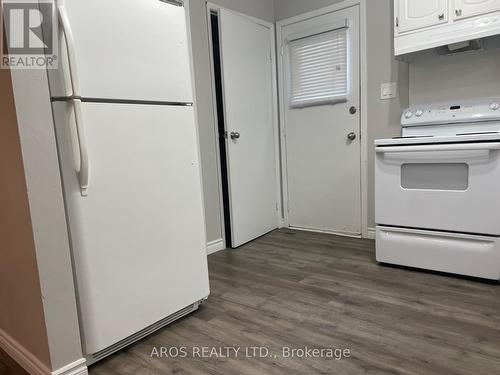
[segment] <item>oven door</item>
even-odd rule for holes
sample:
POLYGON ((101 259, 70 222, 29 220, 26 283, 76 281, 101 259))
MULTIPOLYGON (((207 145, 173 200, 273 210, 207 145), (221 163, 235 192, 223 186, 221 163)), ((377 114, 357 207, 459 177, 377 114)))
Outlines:
POLYGON ((500 142, 418 145, 412 146, 382 146, 376 148, 375 184, 376 224, 383 225, 494 235, 500 235, 500 142))

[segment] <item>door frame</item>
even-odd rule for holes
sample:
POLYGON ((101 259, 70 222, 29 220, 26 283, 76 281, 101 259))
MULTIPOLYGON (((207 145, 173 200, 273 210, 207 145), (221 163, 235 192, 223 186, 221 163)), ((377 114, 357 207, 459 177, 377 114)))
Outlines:
POLYGON ((278 53, 278 79, 279 95, 280 129, 281 162, 282 178, 281 184, 282 188, 283 202, 284 226, 289 227, 290 223, 289 214, 289 204, 287 166, 287 152, 285 114, 284 75, 285 73, 283 68, 284 60, 283 56, 284 48, 281 44, 283 33, 283 28, 291 24, 307 20, 355 6, 359 6, 359 31, 360 43, 359 47, 360 67, 360 141, 361 164, 360 168, 361 196, 361 236, 356 236, 363 238, 374 238, 368 228, 368 189, 367 185, 368 181, 368 113, 367 106, 368 102, 367 71, 367 21, 366 0, 345 0, 339 3, 282 20, 276 23, 277 35, 276 41, 280 44, 280 53, 278 53))
MULTIPOLYGON (((212 45, 212 35, 211 14, 216 13, 220 16, 220 9, 224 10, 245 18, 269 29, 271 44, 272 85, 273 95, 273 123, 275 142, 276 185, 276 200, 278 204, 277 227, 281 228, 285 226, 283 218, 284 212, 283 208, 284 204, 283 195, 281 163, 279 110, 278 91, 278 87, 275 28, 274 24, 233 10, 207 1, 206 9, 206 13, 208 28, 208 41, 210 64, 211 83, 212 95, 212 103, 214 118, 214 123, 217 164, 217 173, 219 189, 219 207, 221 222, 221 231, 223 243, 223 248, 227 247, 225 228, 225 218, 223 198, 222 163, 219 144, 218 113, 216 99, 216 87, 215 82, 214 59, 212 45)), ((224 83, 222 80, 223 100, 225 102, 224 87, 224 83)), ((228 178, 228 189, 231 189, 230 182, 228 178)), ((224 63, 221 59, 221 70, 224 63)), ((227 118, 226 113, 224 113, 224 118, 227 118)), ((226 108, 224 102, 224 112, 226 108)))

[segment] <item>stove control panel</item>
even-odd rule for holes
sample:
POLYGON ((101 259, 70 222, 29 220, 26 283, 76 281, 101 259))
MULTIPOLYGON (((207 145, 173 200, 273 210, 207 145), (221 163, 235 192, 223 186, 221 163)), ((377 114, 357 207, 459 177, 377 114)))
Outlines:
POLYGON ((427 125, 454 124, 477 122, 486 122, 495 121, 500 122, 500 97, 478 100, 474 100, 454 102, 445 102, 421 105, 414 105, 403 112, 401 123, 403 127, 407 127, 427 125))

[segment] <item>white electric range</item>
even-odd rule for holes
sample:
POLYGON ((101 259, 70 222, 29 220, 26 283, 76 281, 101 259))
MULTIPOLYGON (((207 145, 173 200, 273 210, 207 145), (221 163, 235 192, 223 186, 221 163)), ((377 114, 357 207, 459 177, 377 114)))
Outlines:
POLYGON ((483 100, 413 106, 402 114, 402 137, 375 141, 375 150, 376 256, 378 262, 401 265, 496 280, 500 280, 500 97, 483 100))

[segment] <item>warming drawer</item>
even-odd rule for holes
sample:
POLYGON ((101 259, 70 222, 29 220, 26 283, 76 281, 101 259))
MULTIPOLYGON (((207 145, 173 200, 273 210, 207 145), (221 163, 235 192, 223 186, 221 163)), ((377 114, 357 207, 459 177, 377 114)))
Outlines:
POLYGON ((393 264, 477 277, 500 280, 500 238, 494 237, 459 234, 444 232, 417 230, 378 226, 376 230, 376 237, 377 245, 376 254, 378 262, 393 264))
POLYGON ((380 225, 493 235, 500 235, 500 142, 388 146, 376 147, 375 180, 376 223, 380 225))

